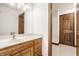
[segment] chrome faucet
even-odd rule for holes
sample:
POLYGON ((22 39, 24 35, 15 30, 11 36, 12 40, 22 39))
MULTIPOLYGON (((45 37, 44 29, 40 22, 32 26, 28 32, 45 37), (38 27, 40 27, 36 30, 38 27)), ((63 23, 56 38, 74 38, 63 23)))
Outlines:
POLYGON ((16 32, 11 32, 11 34, 13 38, 13 40, 14 40, 16 36, 15 33, 16 32))

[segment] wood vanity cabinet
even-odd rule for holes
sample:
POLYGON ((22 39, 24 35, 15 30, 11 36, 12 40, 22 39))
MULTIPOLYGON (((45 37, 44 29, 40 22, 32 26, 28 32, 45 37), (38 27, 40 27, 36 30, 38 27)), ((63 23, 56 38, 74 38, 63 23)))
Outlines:
POLYGON ((0 56, 42 56, 42 39, 40 38, 26 42, 22 43, 12 46, 5 48, 0 50, 0 56))

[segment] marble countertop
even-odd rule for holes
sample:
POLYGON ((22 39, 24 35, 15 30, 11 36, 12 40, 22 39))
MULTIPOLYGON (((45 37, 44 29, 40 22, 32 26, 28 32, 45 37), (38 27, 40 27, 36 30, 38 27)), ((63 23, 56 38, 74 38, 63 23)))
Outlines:
POLYGON ((24 35, 26 34, 19 34, 21 35, 16 35, 16 38, 13 40, 11 35, 4 36, 0 36, 0 49, 1 49, 14 45, 18 44, 29 41, 39 38, 42 38, 42 35, 38 34, 30 34, 24 35))

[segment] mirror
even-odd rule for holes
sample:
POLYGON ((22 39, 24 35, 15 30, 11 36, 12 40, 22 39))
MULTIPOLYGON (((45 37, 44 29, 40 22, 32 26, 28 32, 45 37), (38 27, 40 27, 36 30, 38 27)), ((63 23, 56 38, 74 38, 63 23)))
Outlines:
POLYGON ((12 34, 12 32, 19 33, 19 34, 23 34, 24 33, 24 10, 22 8, 25 8, 22 6, 22 4, 0 3, 0 35, 9 35, 12 34), (17 7, 17 6, 19 6, 17 7), (20 6, 21 5, 21 6, 20 6))

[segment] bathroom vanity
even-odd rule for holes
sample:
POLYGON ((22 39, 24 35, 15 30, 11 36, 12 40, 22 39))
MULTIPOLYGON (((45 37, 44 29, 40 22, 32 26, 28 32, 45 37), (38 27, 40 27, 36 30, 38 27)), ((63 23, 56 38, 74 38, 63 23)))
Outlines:
POLYGON ((40 35, 23 35, 25 36, 21 35, 19 36, 15 39, 14 40, 10 39, 11 40, 7 39, 5 42, 5 40, 1 41, 0 39, 0 56, 42 56, 42 36, 40 35))

